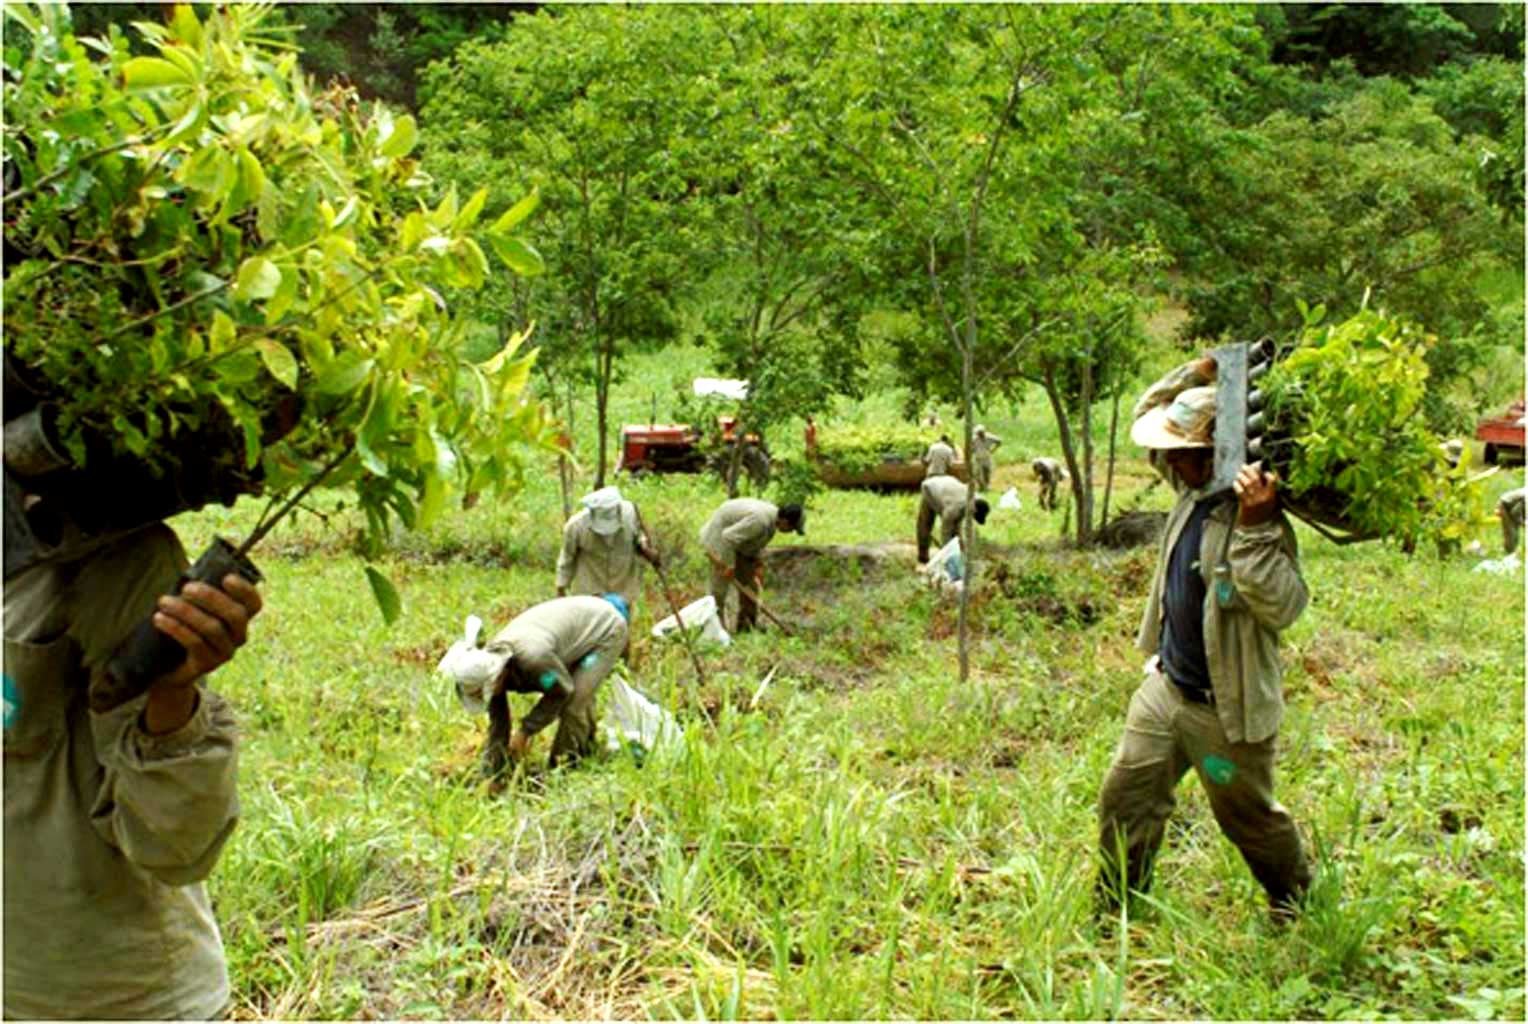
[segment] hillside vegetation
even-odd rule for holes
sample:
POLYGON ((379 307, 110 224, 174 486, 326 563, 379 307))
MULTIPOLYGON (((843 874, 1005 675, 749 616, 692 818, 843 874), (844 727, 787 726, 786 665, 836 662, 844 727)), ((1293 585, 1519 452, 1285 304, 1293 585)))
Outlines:
MULTIPOLYGON (((646 627, 667 611, 653 575, 637 613, 631 682, 677 714, 687 737, 684 758, 640 764, 623 752, 553 775, 535 771, 492 799, 475 775, 482 727, 430 671, 471 611, 497 626, 550 593, 561 511, 552 465, 531 474, 521 499, 450 515, 428 535, 399 541, 383 564, 405 598, 404 619, 385 630, 348 551, 344 516, 278 529, 263 559, 267 605, 247 650, 215 679, 243 722, 242 822, 211 885, 230 954, 238 1017, 1267 1017, 1521 1018, 1523 1010, 1523 581, 1471 572, 1477 558, 1408 557, 1377 543, 1342 548, 1300 531, 1312 603, 1283 646, 1288 703, 1278 785, 1321 863, 1311 910, 1285 933, 1266 925, 1259 891, 1192 782, 1184 783, 1150 908, 1114 937, 1090 919, 1095 799, 1142 661, 1131 645, 1152 555, 1076 551, 1057 540, 1062 512, 1037 512, 1023 459, 1046 430, 1039 402, 985 420, 1011 442, 1000 452, 996 488, 1019 487, 1025 510, 996 514, 982 533, 992 572, 976 601, 972 683, 956 684, 953 614, 911 572, 912 497, 829 491, 810 510, 807 538, 783 537, 774 545, 888 544, 885 561, 790 558, 771 563, 765 601, 801 634, 758 633, 705 655, 710 684, 699 686, 683 650, 647 639, 646 627)), ((682 602, 704 591, 696 531, 723 492, 711 476, 621 481, 654 528, 682 602)), ((617 414, 646 419, 646 396, 690 365, 681 354, 642 362, 617 414)), ((190 515, 177 523, 191 547, 246 512, 190 515)), ((1119 501, 1138 495, 1150 471, 1128 450, 1119 501)))

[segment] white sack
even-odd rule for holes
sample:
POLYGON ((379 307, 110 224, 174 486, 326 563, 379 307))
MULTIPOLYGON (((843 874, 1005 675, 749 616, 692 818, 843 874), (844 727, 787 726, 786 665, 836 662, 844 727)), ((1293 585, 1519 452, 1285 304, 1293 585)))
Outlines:
MULTIPOLYGON (((680 609, 678 614, 683 621, 685 629, 693 633, 698 631, 702 639, 712 641, 722 646, 730 645, 731 636, 722 623, 715 600, 711 595, 706 595, 680 609)), ((675 616, 671 614, 658 622, 652 628, 652 636, 661 638, 680 628, 675 616)))
POLYGON ((631 686, 620 675, 614 675, 607 683, 610 698, 604 730, 609 749, 618 749, 625 744, 635 744, 652 753, 662 750, 682 751, 684 747, 683 732, 674 716, 631 686))
POLYGON ((1010 487, 1000 497, 997 504, 998 508, 1004 510, 1018 511, 1022 509, 1022 504, 1016 487, 1010 487))

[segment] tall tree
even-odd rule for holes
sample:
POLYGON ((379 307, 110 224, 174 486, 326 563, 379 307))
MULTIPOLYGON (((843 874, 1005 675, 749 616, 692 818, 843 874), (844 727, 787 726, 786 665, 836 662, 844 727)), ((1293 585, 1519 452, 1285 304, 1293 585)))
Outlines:
POLYGON ((747 397, 741 404, 726 476, 729 495, 736 495, 745 432, 765 432, 788 419, 822 413, 836 394, 853 392, 864 370, 856 344, 858 313, 868 293, 860 267, 864 232, 839 186, 819 173, 809 128, 793 116, 827 47, 804 32, 792 11, 762 7, 711 10, 700 29, 714 40, 712 50, 729 56, 715 67, 713 111, 697 144, 703 153, 704 226, 714 287, 703 314, 705 336, 724 372, 750 381, 747 397))
POLYGON ((538 190, 542 200, 538 237, 548 270, 543 284, 532 290, 530 308, 549 337, 542 350, 564 347, 594 390, 599 447, 595 486, 603 486, 608 467, 609 401, 621 354, 633 345, 664 343, 677 334, 676 295, 685 284, 690 231, 685 210, 696 189, 682 121, 705 114, 690 100, 704 80, 702 52, 677 40, 674 32, 693 20, 656 8, 572 8, 518 20, 514 33, 499 43, 468 42, 449 63, 430 68, 425 81, 426 166, 449 180, 485 184, 496 203, 506 204, 528 188, 538 190))

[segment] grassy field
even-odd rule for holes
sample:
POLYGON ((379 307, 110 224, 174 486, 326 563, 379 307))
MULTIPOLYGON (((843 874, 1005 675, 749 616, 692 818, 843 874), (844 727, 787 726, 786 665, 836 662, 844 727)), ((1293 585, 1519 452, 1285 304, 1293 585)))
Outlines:
MULTIPOLYGON (((1284 641, 1288 703, 1277 785, 1320 861, 1309 913, 1282 933, 1266 924, 1256 883, 1216 827, 1196 783, 1185 780, 1149 907, 1112 935, 1090 919, 1095 799, 1143 659, 1131 646, 1152 554, 1076 552, 1057 540, 1062 514, 1038 512, 1022 460, 1044 451, 1052 433, 1042 401, 983 416, 1003 437, 996 487, 1020 486, 1025 510, 994 516, 984 534, 992 577, 974 601, 973 680, 957 683, 954 610, 917 582, 909 548, 881 561, 793 560, 770 572, 765 600, 801 634, 757 633, 706 655, 709 684, 700 686, 682 649, 646 638, 666 609, 654 576, 636 613, 632 683, 677 714, 687 733, 684 756, 639 763, 624 751, 548 774, 541 739, 529 774, 491 798, 474 774, 484 722, 467 716, 432 668, 472 611, 494 628, 550 593, 562 510, 552 463, 534 465, 522 497, 458 513, 426 536, 402 538, 382 565, 403 593, 406 617, 385 629, 365 585, 344 515, 278 530, 260 549, 267 606, 244 653, 214 679, 242 720, 241 822, 211 882, 241 1018, 773 1018, 1523 1018, 1524 1010, 1524 579, 1472 572, 1478 558, 1409 557, 1376 544, 1339 548, 1302 529, 1304 567, 1314 600, 1284 641)), ((705 570, 694 536, 722 494, 713 479, 673 477, 622 484, 654 527, 682 601, 703 593, 705 570)), ((778 545, 912 541, 912 497, 830 492, 810 510, 807 538, 782 537, 778 545)), ((653 392, 664 410, 672 378, 706 370, 699 354, 676 352, 636 363, 616 416, 645 421, 653 392)), ((214 532, 237 534, 253 516, 245 507, 187 515, 176 523, 193 553, 214 532)), ((1127 447, 1119 499, 1129 500, 1148 480, 1145 464, 1127 447)), ((843 420, 891 415, 895 397, 839 412, 843 420)), ((1492 495, 1522 482, 1517 468, 1492 480, 1492 495)))

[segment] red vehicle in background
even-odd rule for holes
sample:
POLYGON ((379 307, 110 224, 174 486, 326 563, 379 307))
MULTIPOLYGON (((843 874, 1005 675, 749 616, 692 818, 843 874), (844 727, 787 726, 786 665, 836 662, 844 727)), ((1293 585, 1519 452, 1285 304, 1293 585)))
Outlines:
POLYGON ((1505 456, 1511 461, 1524 462, 1525 440, 1525 402, 1521 398, 1509 405, 1504 413, 1482 419, 1477 425, 1474 437, 1484 443, 1483 459, 1486 464, 1495 465, 1505 456))
MULTIPOLYGON (((702 435, 690 424, 662 424, 626 425, 622 427, 620 453, 615 470, 634 473, 698 473, 709 468, 725 474, 735 436, 735 417, 719 416, 716 421, 717 441, 715 453, 708 459, 701 445, 702 435)), ((770 463, 767 449, 758 433, 744 435, 741 468, 757 486, 762 487, 769 483, 770 463)))

